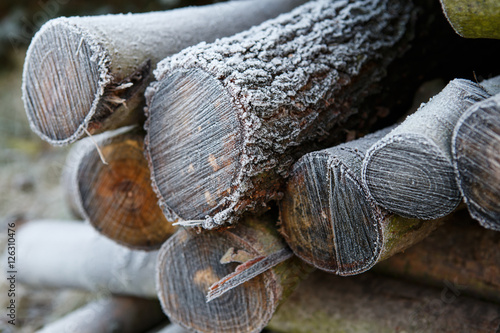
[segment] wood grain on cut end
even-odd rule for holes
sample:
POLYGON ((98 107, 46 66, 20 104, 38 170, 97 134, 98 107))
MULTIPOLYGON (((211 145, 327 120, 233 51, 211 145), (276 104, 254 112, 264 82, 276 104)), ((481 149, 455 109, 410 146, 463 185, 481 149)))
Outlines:
POLYGON ((453 150, 454 164, 458 183, 472 216, 485 227, 500 231, 500 93, 482 102, 476 104, 467 111, 460 120, 455 129, 453 140, 453 150))
POLYGON ((99 51, 97 46, 88 41, 87 35, 78 28, 68 23, 63 19, 58 19, 46 24, 36 35, 27 52, 23 76, 23 98, 26 112, 33 130, 45 140, 53 144, 63 144, 72 141, 82 135, 83 129, 82 125, 88 120, 91 112, 95 107, 99 96, 103 93, 101 85, 105 77, 105 70, 102 68, 105 54, 99 51))
POLYGON ((202 219, 209 215, 213 215, 230 204, 226 198, 231 194, 233 182, 238 173, 240 165, 239 157, 241 144, 240 125, 230 96, 220 82, 206 72, 197 69, 181 70, 175 71, 156 88, 156 92, 149 105, 149 112, 147 143, 147 153, 157 193, 165 209, 167 216, 173 212, 179 217, 189 220, 202 219))
POLYGON ((424 219, 430 219, 445 216, 455 209, 459 204, 461 197, 457 187, 451 162, 433 142, 422 136, 414 134, 402 136, 396 136, 373 149, 368 153, 365 161, 364 180, 376 202, 390 211, 405 217, 416 217, 424 219))
POLYGON ((136 131, 118 135, 106 141, 100 147, 103 156, 108 164, 103 164, 97 150, 91 145, 91 151, 84 155, 78 167, 77 180, 77 185, 82 207, 88 220, 99 232, 121 244, 132 248, 145 249, 152 249, 159 248, 164 241, 175 231, 175 227, 166 219, 157 203, 157 198, 151 186, 149 168, 143 154, 143 136, 136 131))
POLYGON ((157 286, 161 302, 165 312, 173 322, 192 330, 200 332, 260 332, 270 319, 276 307, 279 296, 276 279, 272 271, 268 271, 235 288, 218 298, 207 303, 205 298, 210 286, 232 272, 238 264, 234 263, 221 264, 220 260, 228 250, 233 247, 243 250, 251 254, 258 255, 257 251, 247 242, 236 236, 228 231, 197 234, 184 230, 180 230, 166 242, 160 250, 157 273, 157 286))

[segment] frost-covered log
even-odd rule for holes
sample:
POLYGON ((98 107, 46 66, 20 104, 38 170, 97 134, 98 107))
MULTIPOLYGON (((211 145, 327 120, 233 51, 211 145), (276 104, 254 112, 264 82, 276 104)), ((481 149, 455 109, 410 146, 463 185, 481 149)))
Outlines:
POLYGON ((347 278, 339 277, 316 271, 309 278, 302 282, 296 290, 278 310, 268 326, 274 332, 293 333, 328 332, 444 332, 450 333, 487 332, 497 332, 500 325, 500 305, 486 302, 456 294, 454 289, 442 284, 439 288, 432 288, 379 276, 369 273, 347 278))
POLYGON ((96 300, 56 321, 45 326, 36 333, 112 333, 116 332, 125 333, 132 333, 143 332, 154 327, 166 319, 157 300, 149 300, 127 296, 112 296, 112 297, 96 300))
POLYGON ((461 200, 461 196, 456 183, 451 156, 451 141, 453 129, 461 115, 473 104, 490 96, 490 94, 478 84, 462 79, 454 79, 444 89, 392 131, 370 148, 367 153, 363 163, 362 178, 370 193, 377 203, 391 212, 407 217, 426 219, 434 219, 447 215, 457 207, 461 200))
POLYGON ((94 134, 107 129, 119 127, 140 121, 144 115, 137 106, 143 99, 143 92, 150 78, 150 72, 162 58, 202 41, 212 42, 217 38, 230 35, 249 28, 303 3, 306 0, 282 0, 264 1, 241 1, 142 14, 108 15, 89 17, 64 17, 52 20, 45 24, 32 40, 26 56, 23 77, 23 101, 32 129, 43 139, 55 145, 61 145, 73 142, 88 133, 94 134))
POLYGON ((269 259, 285 252, 290 251, 276 230, 273 221, 267 217, 255 218, 248 218, 234 228, 221 231, 208 231, 200 233, 185 229, 180 230, 165 242, 159 253, 157 272, 157 282, 158 294, 164 310, 171 321, 188 329, 198 332, 260 332, 271 318, 278 305, 311 269, 296 257, 284 256, 285 260, 273 267, 268 265, 269 269, 239 285, 233 283, 233 288, 217 298, 207 301, 207 293, 213 288, 230 280, 244 275, 269 259))
POLYGON ((244 211, 254 211, 265 208, 267 202, 281 197, 280 189, 291 165, 300 156, 313 149, 318 140, 336 136, 336 142, 344 139, 346 129, 355 127, 366 120, 361 105, 367 96, 377 91, 379 81, 385 76, 387 66, 408 47, 407 28, 412 25, 412 5, 410 1, 396 1, 376 0, 354 1, 315 0, 240 34, 208 44, 198 44, 162 61, 155 73, 157 81, 147 89, 148 116, 146 144, 154 184, 166 215, 189 220, 184 225, 201 225, 208 229, 235 222, 244 211))
POLYGON ((136 127, 127 127, 113 131, 109 131, 96 136, 86 138, 76 143, 69 152, 63 175, 64 185, 67 195, 85 219, 98 231, 109 238, 127 247, 148 250, 158 248, 175 231, 175 227, 164 216, 158 205, 156 196, 151 186, 150 173, 143 151, 143 143, 144 133, 136 127))
POLYGON ((90 226, 80 222, 66 221, 38 220, 29 222, 19 229, 17 242, 23 245, 18 247, 18 277, 20 282, 33 286, 57 288, 75 288, 99 292, 128 295, 151 298, 157 298, 154 280, 155 268, 158 252, 146 252, 131 250, 119 245, 99 234, 90 226))
POLYGON ((449 22, 457 34, 463 37, 470 38, 491 38, 500 39, 500 2, 497 0, 484 0, 480 1, 460 0, 440 0, 444 13, 449 22))
POLYGON ((452 146, 453 150, 453 159, 458 185, 472 216, 484 227, 495 230, 500 231, 500 93, 490 98, 474 105, 468 109, 458 122, 454 130, 452 146))
POLYGON ((453 218, 418 244, 397 255, 375 266, 374 270, 400 278, 409 279, 418 283, 424 283, 439 287, 445 285, 453 285, 457 293, 466 294, 500 303, 500 250, 500 233, 482 228, 473 222, 467 211, 463 210, 454 214, 453 218))
POLYGON ((440 225, 441 221, 425 221, 405 218, 389 213, 376 204, 368 194, 361 181, 361 169, 365 152, 392 129, 388 128, 359 139, 327 149, 306 154, 293 166, 283 199, 280 203, 281 231, 285 239, 296 255, 317 268, 340 275, 351 275, 363 272, 371 268, 377 263, 395 254, 420 241, 440 225))

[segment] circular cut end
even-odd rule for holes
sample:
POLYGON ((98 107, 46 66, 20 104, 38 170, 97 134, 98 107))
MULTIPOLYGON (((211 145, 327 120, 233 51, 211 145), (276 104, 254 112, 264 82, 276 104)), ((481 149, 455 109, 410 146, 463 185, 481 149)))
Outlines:
POLYGON ((341 275, 350 275, 360 273, 372 267, 376 262, 380 254, 381 230, 380 222, 381 212, 364 191, 359 181, 346 166, 334 160, 327 154, 308 154, 299 160, 294 166, 281 207, 282 230, 289 245, 297 256, 319 269, 341 275))
POLYGON ((32 128, 41 138, 52 144, 60 145, 73 142, 83 135, 83 128, 91 117, 103 90, 103 80, 106 73, 102 63, 105 56, 103 51, 97 52, 98 47, 89 42, 88 34, 67 22, 67 19, 58 19, 49 22, 36 34, 28 50, 24 66, 22 90, 25 109, 32 128))
POLYGON ((177 70, 159 83, 149 106, 148 144, 147 151, 154 182, 161 202, 183 219, 190 220, 202 219, 206 216, 215 214, 227 207, 229 200, 221 200, 231 194, 233 181, 238 174, 241 142, 240 125, 230 95, 218 80, 202 70, 194 69, 190 70, 177 70))
POLYGON ((376 145, 368 152, 364 162, 363 179, 376 202, 388 210, 404 217, 426 219, 435 219, 450 214, 460 203, 461 197, 456 182, 452 162, 435 144, 422 136, 406 134, 407 135, 396 135, 389 140, 376 145))
POLYGON ((471 215, 485 227, 500 231, 500 122, 500 113, 499 104, 489 100, 481 103, 481 107, 474 107, 462 117, 455 131, 454 142, 454 160, 459 186, 464 196, 471 215))
POLYGON ((125 134, 102 146, 101 151, 108 165, 103 164, 96 149, 85 155, 78 169, 78 189, 82 207, 89 222, 102 234, 127 247, 139 249, 158 249, 168 237, 174 233, 175 227, 165 219, 163 213, 158 205, 156 196, 151 186, 149 168, 143 154, 143 141, 140 135, 125 134))
POLYGON ((228 231, 220 232, 209 232, 198 234, 191 233, 185 230, 180 230, 169 239, 160 250, 157 269, 157 289, 163 309, 171 321, 189 329, 199 332, 260 332, 268 323, 277 306, 276 301, 277 297, 276 290, 277 282, 272 272, 268 271, 234 288, 218 298, 206 303, 206 295, 210 286, 235 270, 237 263, 221 264, 220 260, 231 247, 253 254, 257 254, 255 250, 246 242, 228 231))

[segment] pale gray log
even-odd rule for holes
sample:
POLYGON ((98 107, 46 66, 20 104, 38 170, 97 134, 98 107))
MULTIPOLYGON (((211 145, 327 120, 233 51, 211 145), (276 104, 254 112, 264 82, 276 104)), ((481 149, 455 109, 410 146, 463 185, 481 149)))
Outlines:
POLYGON ((142 95, 151 69, 158 61, 187 47, 203 41, 211 42, 220 37, 227 36, 249 28, 305 2, 307 0, 282 0, 264 1, 254 0, 224 3, 198 7, 192 7, 162 12, 62 18, 51 20, 43 26, 33 39, 27 53, 23 75, 23 100, 32 129, 43 139, 55 145, 68 144, 85 135, 87 131, 96 133, 107 128, 115 128, 137 121, 140 115, 135 108, 143 99, 142 95))
POLYGON ((159 330, 155 330, 148 332, 151 333, 187 333, 192 332, 178 325, 172 324, 170 324, 159 330))
POLYGON ((143 332, 155 326, 166 319, 157 300, 149 300, 125 296, 113 296, 113 297, 96 300, 54 322, 46 325, 36 333, 131 333, 143 332))
POLYGON ((500 231, 500 93, 490 98, 475 104, 466 111, 458 122, 454 130, 452 147, 453 151, 453 161, 458 185, 471 214, 481 225, 487 228, 500 231))
POLYGON ((461 115, 474 103, 489 97, 489 93, 479 85, 467 80, 455 79, 446 86, 443 91, 424 104, 412 115, 377 143, 367 152, 363 165, 362 178, 370 193, 378 204, 390 211, 405 217, 411 217, 425 219, 434 219, 447 215, 457 207, 461 200, 461 196, 456 183, 451 157, 451 139, 453 129, 461 115))
POLYGON ((279 190, 291 164, 303 153, 313 150, 312 141, 324 136, 335 126, 341 126, 357 109, 367 95, 377 90, 376 84, 385 74, 386 67, 404 48, 413 7, 410 2, 377 0, 349 2, 329 0, 316 0, 308 3, 246 32, 208 44, 203 43, 185 50, 161 62, 155 73, 157 81, 147 90, 148 117, 146 145, 154 184, 166 215, 189 220, 203 220, 197 223, 208 229, 236 221, 244 211, 262 209, 268 201, 280 198, 279 190))
POLYGON ((157 251, 151 252, 134 251, 119 245, 99 234, 90 225, 73 221, 38 220, 29 222, 19 229, 17 241, 22 244, 18 249, 18 277, 20 282, 33 286, 59 288, 75 288, 98 292, 138 296, 152 298, 157 298, 154 277, 157 251))

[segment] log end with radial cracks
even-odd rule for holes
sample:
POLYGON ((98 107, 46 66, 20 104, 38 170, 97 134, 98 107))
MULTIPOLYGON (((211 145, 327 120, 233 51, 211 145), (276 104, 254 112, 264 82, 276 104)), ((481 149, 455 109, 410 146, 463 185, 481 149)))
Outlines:
POLYGON ((459 186, 472 216, 484 227, 495 230, 500 231, 500 121, 500 93, 490 98, 474 105, 460 119, 455 129, 453 139, 453 160, 459 186))
POLYGON ((281 206, 281 230, 287 242, 297 256, 319 269, 341 275, 350 275, 360 273, 369 269, 377 262, 382 248, 381 226, 382 212, 367 195, 359 180, 348 167, 338 160, 326 153, 310 153, 302 158, 294 165, 281 206))
POLYGON ((78 192, 83 210, 88 220, 100 233, 121 244, 131 248, 149 250, 159 248, 164 241, 175 232, 175 227, 166 219, 157 203, 157 198, 151 186, 149 168, 143 154, 143 136, 136 131, 119 135, 107 140, 106 144, 101 144, 100 150, 107 164, 103 163, 97 150, 92 148, 81 160, 77 171, 78 192))
POLYGON ((259 251, 247 240, 243 239, 227 230, 223 231, 207 232, 199 234, 185 230, 180 230, 169 239, 162 247, 159 254, 157 270, 157 284, 158 294, 164 311, 172 322, 198 332, 260 332, 267 324, 275 310, 281 295, 279 281, 273 271, 268 271, 250 280, 207 303, 206 297, 209 287, 234 271, 239 263, 233 262, 222 264, 221 260, 230 248, 235 248, 250 255, 259 255, 259 251))
POLYGON ((204 71, 197 69, 184 70, 180 69, 173 72, 169 77, 157 84, 154 96, 150 99, 148 110, 149 117, 147 124, 146 152, 152 174, 152 181, 166 215, 170 218, 179 217, 185 220, 202 220, 208 215, 213 215, 230 206, 232 202, 230 198, 235 190, 234 183, 240 168, 241 141, 240 124, 230 95, 218 80, 204 71))

